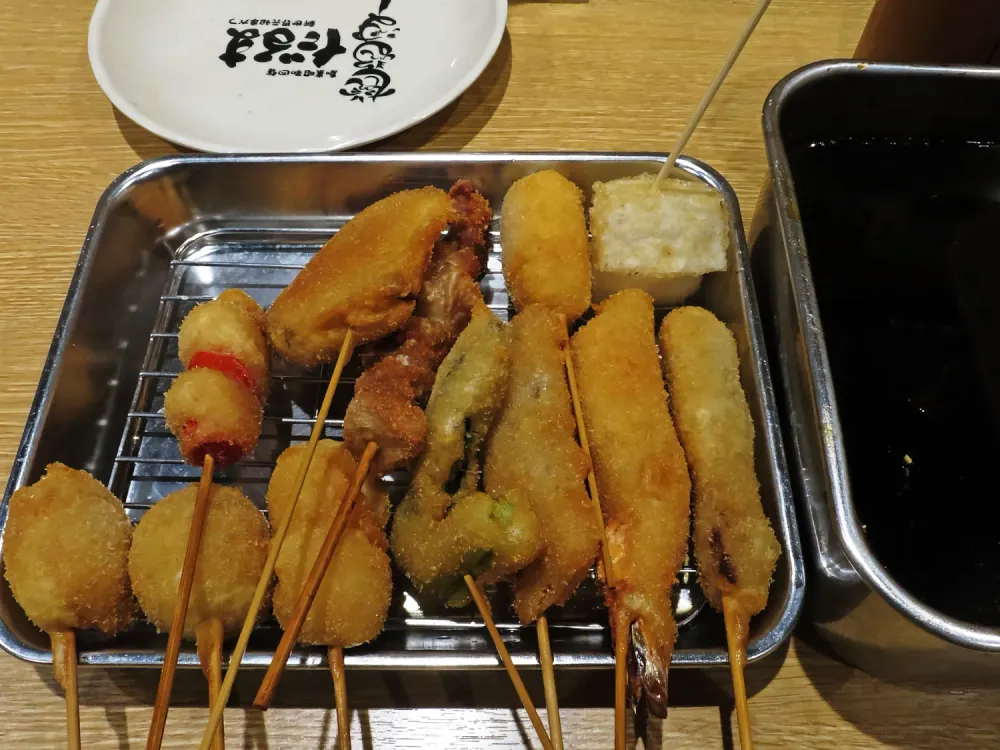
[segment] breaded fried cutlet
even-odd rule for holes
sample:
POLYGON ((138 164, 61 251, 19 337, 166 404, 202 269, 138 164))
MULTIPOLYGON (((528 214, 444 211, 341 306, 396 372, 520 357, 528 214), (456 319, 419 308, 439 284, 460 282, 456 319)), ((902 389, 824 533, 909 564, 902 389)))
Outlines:
MULTIPOLYGON (((363 487, 308 613, 299 637, 299 642, 337 647, 355 646, 373 640, 383 629, 391 598, 392 584, 385 529, 389 516, 388 495, 369 481, 363 487)), ((354 459, 342 443, 322 439, 318 444, 275 568, 278 582, 273 595, 274 614, 283 626, 290 622, 307 578, 318 556, 331 523, 345 495, 356 468, 354 459)), ((304 443, 287 448, 279 458, 268 487, 267 504, 273 518, 282 518, 292 499, 299 470, 307 449, 304 443)))
POLYGON ((49 633, 74 629, 95 629, 112 635, 131 624, 136 610, 128 579, 127 560, 131 538, 131 526, 122 505, 107 488, 86 472, 71 469, 60 463, 52 463, 37 483, 19 489, 10 497, 3 551, 5 576, 17 601, 34 624, 49 633))
MULTIPOLYGON (((269 550, 269 528, 264 516, 238 488, 213 484, 209 501, 184 627, 184 637, 195 638, 197 626, 210 620, 218 620, 228 634, 239 630, 247 614, 269 550)), ((147 618, 162 632, 169 632, 177 599, 178 588, 198 492, 198 485, 192 485, 159 499, 143 516, 136 528, 129 557, 129 573, 134 591, 147 618)))
POLYGON ((591 305, 591 271, 588 238, 582 191, 572 182, 553 170, 544 170, 517 180, 508 190, 504 198, 501 221, 501 241, 503 249, 503 271, 506 287, 516 309, 521 310, 532 304, 541 304, 565 316, 570 324, 580 317, 591 305))
POLYGON ((597 315, 574 335, 571 342, 580 396, 604 516, 613 576, 607 597, 616 639, 630 637, 625 623, 635 622, 638 638, 645 645, 646 657, 641 678, 652 707, 666 705, 666 678, 677 631, 671 603, 671 589, 683 563, 690 531, 690 481, 684 454, 674 429, 656 347, 653 300, 640 290, 625 290, 597 306, 597 315))
POLYGON ((266 314, 267 334, 274 348, 287 360, 305 366, 312 366, 333 360, 337 355, 348 330, 353 330, 358 345, 380 338, 400 328, 412 314, 433 247, 453 215, 452 203, 447 193, 437 188, 427 187, 395 193, 370 205, 345 224, 316 254, 277 298, 266 314))
POLYGON ((501 415, 490 436, 484 474, 486 491, 498 497, 518 492, 528 499, 536 516, 543 549, 541 556, 516 575, 514 607, 522 623, 533 622, 551 606, 565 604, 587 573, 597 553, 600 532, 584 482, 590 464, 575 437, 576 427, 566 375, 563 347, 567 345, 564 322, 554 311, 532 304, 516 315, 511 324, 511 364, 509 382, 501 415))
POLYGON ((734 600, 744 620, 764 609, 780 547, 762 508, 754 463, 754 429, 749 407, 740 383, 738 351, 734 337, 725 324, 708 311, 698 307, 681 307, 670 312, 661 324, 659 339, 678 431, 690 468, 694 492, 694 548, 701 586, 712 606, 721 612, 724 596, 734 600))

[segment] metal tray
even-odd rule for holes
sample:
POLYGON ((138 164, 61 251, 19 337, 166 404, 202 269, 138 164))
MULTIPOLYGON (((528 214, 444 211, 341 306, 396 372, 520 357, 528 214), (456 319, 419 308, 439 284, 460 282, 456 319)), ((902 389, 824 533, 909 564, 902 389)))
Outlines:
MULTIPOLYGON (((849 662, 889 680, 954 679, 963 684, 979 677, 995 683, 1000 657, 1000 631, 960 621, 923 604, 892 577, 873 554, 857 514, 848 471, 848 461, 806 239, 795 191, 796 177, 788 152, 818 142, 850 138, 994 140, 1000 121, 1000 69, 860 63, 852 60, 818 62, 791 73, 772 90, 764 106, 763 123, 771 176, 752 229, 754 275, 760 288, 768 342, 783 391, 787 431, 795 460, 796 493, 800 501, 813 562, 808 611, 820 635, 849 662)), ((969 183, 970 194, 986 189, 969 183)))
MULTIPOLYGON (((180 368, 175 348, 178 323, 193 305, 231 287, 241 287, 266 306, 330 235, 359 209, 395 190, 431 184, 447 188, 459 177, 469 178, 488 197, 498 216, 507 187, 517 178, 543 168, 556 168, 588 192, 593 182, 658 170, 663 155, 523 154, 456 154, 238 157, 180 156, 143 163, 116 179, 101 198, 87 236, 0 509, 0 529, 6 518, 7 498, 17 488, 38 478, 46 464, 57 459, 106 481, 135 521, 157 499, 197 477, 197 469, 184 465, 160 415, 163 393, 180 368)), ((730 324, 739 341, 743 381, 757 430, 757 466, 763 502, 783 547, 768 608, 754 620, 748 651, 751 662, 764 657, 788 637, 800 611, 804 587, 803 561, 752 283, 745 265, 747 252, 737 199, 727 182, 707 166, 682 157, 678 166, 723 193, 731 221, 730 272, 709 277, 696 299, 730 324)), ((348 650, 346 664, 353 669, 500 668, 486 631, 472 609, 448 610, 421 602, 399 573, 385 632, 372 644, 348 650)), ((328 372, 305 372, 277 362, 262 437, 253 456, 217 475, 218 482, 238 484, 261 508, 271 467, 281 449, 307 438, 328 372)), ((607 670, 613 665, 606 611, 591 577, 565 607, 549 614, 556 666, 607 670)), ((683 668, 728 664, 722 618, 705 606, 692 571, 686 570, 676 588, 679 611, 684 620, 672 664, 683 668)), ((112 639, 81 633, 81 664, 112 666, 159 666, 166 639, 144 623, 112 639)), ((26 621, 4 583, 0 593, 0 645, 15 656, 34 662, 50 662, 47 639, 26 621)), ((537 667, 536 630, 517 626, 506 586, 489 591, 497 622, 517 664, 537 667)), ((508 315, 496 221, 492 252, 483 286, 490 306, 501 316, 508 315)), ((266 666, 280 633, 272 619, 256 630, 243 663, 249 666, 266 666)), ((357 368, 346 372, 326 426, 326 437, 338 437, 357 368)), ((325 651, 301 649, 288 660, 291 668, 323 666, 325 651)), ((190 667, 198 663, 193 648, 181 652, 180 664, 190 667)), ((405 486, 405 476, 395 476, 396 491, 405 486)))

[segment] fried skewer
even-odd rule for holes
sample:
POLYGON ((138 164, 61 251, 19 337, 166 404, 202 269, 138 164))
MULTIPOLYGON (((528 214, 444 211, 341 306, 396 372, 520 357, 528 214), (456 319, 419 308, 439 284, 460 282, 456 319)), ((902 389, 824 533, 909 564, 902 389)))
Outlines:
MULTIPOLYGON (((201 666, 209 683, 209 706, 214 707, 221 680, 221 649, 224 632, 237 629, 247 613, 255 584, 259 577, 267 554, 269 531, 264 516, 243 493, 236 488, 202 483, 199 487, 189 486, 162 498, 145 513, 136 527, 129 556, 129 572, 135 594, 148 619, 161 631, 167 630, 175 642, 194 637, 201 666), (189 566, 193 539, 199 552, 197 565, 189 566), (200 512, 206 516, 198 521, 200 512)), ((221 731, 215 746, 222 748, 221 731)), ((168 672, 165 668, 161 674, 161 684, 168 672)), ((155 741, 162 741, 162 730, 155 741)), ((173 669, 167 679, 173 680, 173 669)), ((169 686, 163 695, 169 695, 169 686)))
POLYGON ((762 508, 754 465, 754 428, 748 404, 740 384, 737 346, 731 331, 711 313, 699 307, 680 307, 668 314, 661 325, 659 339, 679 435, 690 467, 694 492, 694 547, 700 585, 713 608, 724 613, 742 749, 751 750, 752 742, 743 673, 747 632, 750 618, 765 607, 780 547, 762 508))
MULTIPOLYGON (((265 709, 269 706, 287 660, 302 631, 303 626, 332 560, 350 515, 361 492, 377 449, 375 443, 369 443, 357 466, 346 494, 339 505, 292 612, 290 621, 284 625, 284 632, 253 703, 256 708, 265 709)), ((341 646, 331 646, 331 650, 336 649, 342 651, 337 655, 342 667, 343 655, 341 646)), ((346 696, 343 701, 346 707, 346 696)))
POLYGON ((203 527, 207 516, 214 466, 234 463, 255 446, 259 438, 263 413, 262 401, 267 394, 270 356, 263 330, 264 314, 258 304, 240 289, 225 290, 214 300, 198 305, 184 318, 178 334, 178 353, 185 370, 171 385, 164 397, 164 417, 168 427, 178 440, 185 461, 202 467, 198 498, 195 505, 163 664, 146 745, 147 750, 158 750, 162 742, 190 594, 198 558, 203 527))
POLYGON ((77 691, 75 630, 92 628, 111 635, 125 628, 134 618, 135 607, 128 584, 127 561, 132 529, 121 503, 99 482, 87 473, 53 462, 38 483, 20 488, 10 497, 3 551, 4 573, 13 594, 29 619, 51 637, 54 675, 66 692, 67 742, 72 750, 80 747, 79 707, 77 691))
MULTIPOLYGON (((597 316, 576 333, 571 341, 584 420, 591 447, 614 571, 614 586, 605 590, 618 657, 624 653, 631 632, 646 665, 640 677, 651 710, 658 715, 665 712, 667 675, 677 630, 669 592, 683 563, 689 535, 690 485, 684 454, 674 431, 656 348, 652 298, 638 290, 626 290, 611 296, 597 308, 597 316)), ((625 703, 623 659, 616 658, 616 747, 622 748, 625 703)))

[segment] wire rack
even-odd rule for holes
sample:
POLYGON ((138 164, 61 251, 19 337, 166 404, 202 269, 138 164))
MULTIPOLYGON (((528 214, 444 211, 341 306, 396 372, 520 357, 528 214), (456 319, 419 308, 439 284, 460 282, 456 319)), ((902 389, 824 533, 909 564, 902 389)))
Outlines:
MULTIPOLYGON (((266 308, 330 235, 329 230, 226 229, 189 241, 175 254, 164 289, 110 477, 109 488, 121 499, 134 522, 158 499, 199 479, 200 468, 185 464, 162 416, 163 398, 173 379, 182 371, 177 349, 178 326, 195 304, 212 299, 228 288, 241 288, 266 308)), ((238 486, 264 512, 267 484, 278 455, 290 445, 308 440, 332 368, 305 371, 275 357, 260 440, 253 454, 233 466, 216 471, 215 482, 238 486)), ((402 574, 395 572, 394 595, 385 630, 461 630, 483 627, 471 607, 458 611, 421 598, 402 574)), ((560 630, 585 631, 605 642, 608 616, 592 573, 567 604, 548 615, 554 638, 560 630)), ((510 312, 502 275, 498 232, 494 226, 488 266, 481 285, 490 308, 501 318, 508 319, 510 312)), ((322 437, 341 439, 343 416, 360 369, 355 357, 343 372, 322 437)), ((673 592, 678 619, 682 624, 694 618, 704 601, 695 584, 695 570, 685 567, 673 592)), ((509 587, 499 586, 487 591, 499 628, 513 631, 519 627, 511 606, 509 587)), ((384 476, 394 501, 405 493, 409 477, 404 471, 384 476)), ((263 620, 258 630, 272 636, 278 626, 272 619, 263 620)), ((342 216, 333 222, 334 231, 348 219, 342 216)))

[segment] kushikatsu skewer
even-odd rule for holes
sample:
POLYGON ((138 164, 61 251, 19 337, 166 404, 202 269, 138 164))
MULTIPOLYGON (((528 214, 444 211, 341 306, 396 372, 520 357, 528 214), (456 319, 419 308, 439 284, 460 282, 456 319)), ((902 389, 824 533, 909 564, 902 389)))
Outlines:
MULTIPOLYGON (((311 569, 294 608, 291 621, 285 625, 283 634, 254 700, 254 706, 260 709, 268 709, 288 658, 298 639, 310 609, 315 599, 346 525, 351 512, 366 480, 378 447, 375 443, 369 443, 359 461, 350 485, 331 523, 319 553, 311 569)), ((338 659, 343 660, 342 649, 338 659)))
POLYGON ((737 343, 725 324, 705 309, 690 306, 677 308, 665 317, 658 334, 664 369, 672 397, 677 428, 691 472, 694 501, 694 550, 699 572, 699 582, 711 605, 724 614, 742 750, 752 750, 751 726, 743 672, 746 659, 746 640, 750 617, 765 608, 774 568, 781 549, 761 506, 759 487, 754 466, 754 427, 747 400, 740 384, 737 343))
POLYGON ((135 609, 128 582, 127 559, 131 538, 131 526, 120 502, 99 482, 87 473, 53 462, 39 482, 20 488, 10 497, 3 551, 4 573, 13 594, 29 619, 50 636, 55 679, 65 689, 67 744, 73 750, 80 749, 79 703, 78 699, 76 629, 95 629, 111 635, 125 628, 134 618, 135 609))
POLYGON ((201 542, 211 494, 214 459, 211 454, 206 454, 204 462, 177 592, 177 596, 155 700, 145 750, 158 750, 162 743, 177 664, 201 542))

